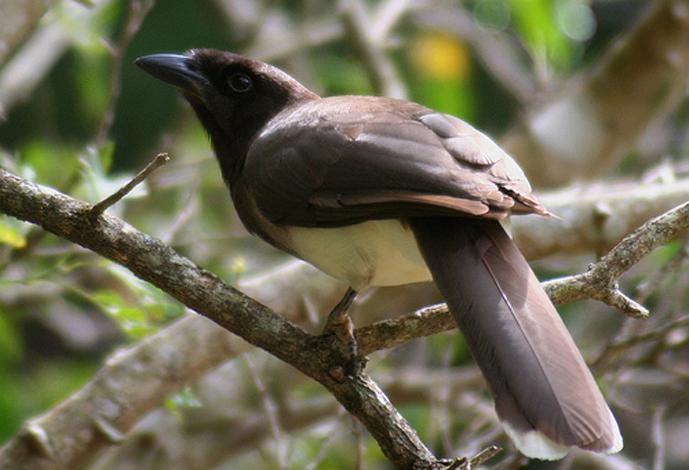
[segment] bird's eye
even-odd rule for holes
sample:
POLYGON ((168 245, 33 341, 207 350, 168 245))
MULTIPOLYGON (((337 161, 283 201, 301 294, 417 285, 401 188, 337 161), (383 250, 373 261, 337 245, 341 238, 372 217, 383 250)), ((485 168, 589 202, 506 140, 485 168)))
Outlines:
POLYGON ((248 91, 252 88, 253 84, 252 79, 246 74, 241 72, 232 74, 228 79, 228 84, 230 88, 234 91, 239 93, 243 93, 248 91))

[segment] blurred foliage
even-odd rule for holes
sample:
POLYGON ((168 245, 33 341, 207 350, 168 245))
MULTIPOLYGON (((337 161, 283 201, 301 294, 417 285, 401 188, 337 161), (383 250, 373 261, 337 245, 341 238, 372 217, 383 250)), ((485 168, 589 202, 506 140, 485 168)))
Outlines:
POLYGON ((423 103, 432 108, 459 116, 470 121, 475 119, 474 87, 471 82, 471 77, 473 66, 467 45, 446 34, 434 32, 425 32, 413 38, 409 54, 409 59, 412 65, 415 82, 412 89, 413 99, 423 103))
MULTIPOLYGON (((134 58, 147 53, 184 50, 195 47, 214 47, 241 52, 252 45, 252 27, 230 16, 214 1, 158 0, 123 55, 121 77, 113 76, 112 46, 121 35, 129 13, 126 1, 110 1, 90 23, 76 23, 63 14, 60 3, 43 19, 45 24, 60 23, 74 40, 27 99, 15 106, 0 124, 0 164, 29 178, 93 202, 111 193, 157 152, 170 151, 173 161, 111 210, 145 232, 160 238, 231 283, 282 257, 245 234, 234 215, 202 129, 171 87, 163 86, 133 66, 134 58), (113 109, 115 118, 104 142, 96 136, 111 103, 113 79, 123 87, 113 109)), ((23 420, 49 408, 85 382, 114 347, 145 337, 184 313, 181 306, 119 266, 94 257, 68 243, 0 215, 0 417, 0 442, 17 432, 23 420)), ((460 3, 483 29, 510 39, 540 81, 555 81, 568 77, 595 60, 614 35, 628 28, 643 1, 527 0, 468 0, 460 3)), ((417 27, 404 21, 395 30, 391 54, 413 100, 462 117, 494 134, 504 131, 521 109, 519 103, 484 67, 469 43, 443 30, 417 27)), ((271 61, 289 70, 324 95, 373 93, 365 68, 347 41, 339 39, 271 61)), ((356 461, 349 442, 343 445, 326 444, 333 430, 323 426, 290 441, 291 468, 304 468, 319 457, 319 469, 351 469, 356 461)), ((471 363, 465 343, 452 335, 437 335, 379 362, 382 370, 403 364, 409 351, 424 351, 424 366, 438 369, 471 363)), ((294 0, 287 2, 254 2, 280 11, 280 20, 289 26, 307 25, 323 17, 335 19, 332 2, 294 0)), ((412 403, 399 408, 426 440, 440 449, 440 433, 434 430, 429 406, 412 403)), ((188 408, 197 408, 203 399, 192 386, 168 398, 166 408, 181 420, 188 408)), ((371 468, 385 468, 385 460, 374 440, 364 435, 364 455, 371 468)), ((291 391, 298 401, 322 394, 321 386, 305 380, 291 391)), ((653 254, 647 265, 659 266, 672 257, 681 245, 675 244, 653 254)), ((543 271, 549 278, 573 267, 547 264, 543 271)), ((255 457, 241 457, 254 466, 255 457)))
MULTIPOLYGON (((59 61, 28 101, 13 109, 7 120, 0 124, 0 143, 20 153, 42 135, 52 143, 72 150, 93 138, 108 100, 111 83, 108 50, 101 38, 112 41, 119 33, 127 13, 126 2, 110 2, 92 23, 73 25, 55 12, 48 20, 64 22, 76 39, 75 45, 59 61)), ((235 38, 221 19, 213 2, 159 0, 146 18, 146 22, 125 52, 121 94, 111 135, 116 143, 115 168, 119 170, 139 166, 150 157, 164 132, 170 129, 177 116, 180 102, 174 90, 160 85, 131 65, 135 57, 154 51, 179 51, 194 47, 215 47, 241 51, 241 38, 235 38)), ((482 25, 497 30, 508 29, 522 40, 533 61, 540 67, 562 73, 570 73, 582 64, 582 53, 588 48, 598 48, 593 32, 601 29, 593 15, 589 2, 582 0, 476 0, 464 2, 482 25)), ((469 58, 470 52, 464 43, 434 31, 422 31, 409 37, 408 58, 412 64, 408 80, 411 96, 438 108, 472 119, 480 107, 472 102, 473 97, 491 93, 490 84, 482 80, 480 65, 469 58)), ((315 79, 324 94, 370 93, 371 89, 364 70, 347 45, 336 42, 318 48, 309 59, 313 62, 315 79)), ((308 8, 310 2, 289 2, 281 8, 296 16, 308 8)), ((479 127, 491 129, 496 117, 486 115, 486 122, 476 122, 479 127)), ((619 21, 612 13, 597 21, 619 21)), ((507 123, 509 116, 497 119, 507 123)))

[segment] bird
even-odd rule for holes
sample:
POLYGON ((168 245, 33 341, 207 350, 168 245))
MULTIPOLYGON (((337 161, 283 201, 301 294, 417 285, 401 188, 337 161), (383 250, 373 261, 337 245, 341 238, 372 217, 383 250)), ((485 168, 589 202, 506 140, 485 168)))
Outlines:
POLYGON ((413 102, 377 96, 319 96, 279 68, 232 52, 199 48, 180 53, 159 53, 139 57, 134 63, 153 76, 179 89, 207 132, 239 218, 250 233, 349 284, 347 293, 329 316, 334 325, 349 324, 346 311, 357 293, 372 287, 435 281, 489 387, 499 420, 518 450, 527 457, 548 460, 562 459, 572 447, 600 453, 614 454, 624 447, 618 424, 564 323, 504 225, 510 214, 550 215, 531 190, 530 183, 516 162, 486 135, 460 119, 413 102))

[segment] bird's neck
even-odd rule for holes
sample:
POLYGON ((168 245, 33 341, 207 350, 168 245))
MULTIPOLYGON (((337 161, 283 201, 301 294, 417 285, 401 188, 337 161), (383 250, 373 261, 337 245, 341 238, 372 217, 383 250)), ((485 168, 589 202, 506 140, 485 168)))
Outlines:
POLYGON ((211 135, 211 142, 222 173, 223 179, 231 189, 240 175, 247 155, 251 140, 257 131, 250 135, 238 135, 231 139, 219 138, 211 135))
POLYGON ((229 115, 221 122, 203 106, 199 106, 192 102, 192 106, 208 133, 224 179, 231 189, 240 175, 249 149, 253 140, 273 117, 293 105, 319 97, 304 88, 305 93, 301 95, 295 94, 287 97, 282 106, 257 106, 250 112, 229 115))
POLYGON ((225 182, 231 186, 241 172, 251 141, 264 124, 265 120, 256 120, 248 119, 240 124, 231 122, 223 126, 208 109, 198 101, 189 99, 190 103, 208 134, 225 182), (227 129, 239 129, 229 135, 227 129))

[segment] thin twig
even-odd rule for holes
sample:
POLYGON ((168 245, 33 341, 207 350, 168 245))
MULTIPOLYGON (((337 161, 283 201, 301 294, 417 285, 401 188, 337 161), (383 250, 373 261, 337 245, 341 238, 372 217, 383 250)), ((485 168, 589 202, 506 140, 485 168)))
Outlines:
POLYGON ((647 222, 623 239, 602 258, 583 273, 545 282, 544 287, 553 301, 557 303, 573 302, 588 297, 602 301, 635 318, 646 318, 649 314, 647 309, 622 293, 615 282, 629 269, 654 249, 684 234, 689 227, 689 203, 685 203, 647 222))
POLYGON ((619 342, 611 344, 611 348, 618 350, 628 348, 643 342, 656 340, 666 335, 677 328, 689 325, 689 315, 684 315, 654 330, 636 335, 619 342))
POLYGON ((354 333, 357 342, 359 354, 365 356, 375 351, 394 347, 407 342, 411 339, 430 335, 456 328, 456 324, 449 313, 446 304, 438 304, 433 306, 425 307, 409 314, 398 317, 394 319, 380 321, 373 324, 356 329, 354 333))
POLYGON ((270 395, 253 362, 248 355, 244 355, 243 358, 247 365, 249 372, 260 395, 263 408, 269 424, 272 437, 276 445, 276 458, 280 469, 287 467, 287 448, 282 429, 278 415, 278 406, 270 395))
POLYGON ((663 470, 665 467, 665 439, 664 435, 663 422, 666 410, 665 406, 658 406, 653 413, 653 419, 652 432, 653 444, 655 449, 653 463, 653 470, 663 470))
POLYGON ((339 7, 344 28, 348 37, 360 55, 370 79, 375 92, 389 97, 404 99, 407 95, 406 90, 396 72, 393 64, 383 51, 381 46, 382 42, 375 42, 370 31, 371 26, 364 5, 357 0, 340 0, 339 7))
POLYGON ((495 457, 495 456, 503 450, 496 445, 492 445, 482 450, 469 459, 464 457, 458 458, 451 462, 446 468, 446 470, 472 470, 495 457))
MULTIPOLYGON (((633 318, 627 318, 618 329, 617 333, 607 344, 592 363, 594 368, 600 368, 605 366, 610 363, 609 359, 613 356, 621 351, 625 350, 625 342, 631 346, 641 341, 640 336, 645 335, 639 332, 642 328, 642 324, 635 322, 633 318)), ((666 278, 677 273, 689 254, 689 239, 685 239, 681 247, 668 262, 664 264, 661 268, 650 275, 638 288, 637 298, 640 303, 644 304, 666 278)), ((656 307, 656 319, 658 316, 659 307, 656 307)), ((662 296, 665 298, 669 296, 662 296)))
POLYGON ((122 34, 115 44, 111 46, 106 42, 112 58, 112 70, 110 76, 110 93, 106 107, 96 132, 95 143, 96 147, 100 148, 104 145, 109 131, 114 121, 116 104, 121 92, 122 85, 121 80, 125 51, 140 28, 146 16, 155 4, 155 0, 132 0, 129 5, 129 13, 122 34))
POLYGON ((365 467, 365 445, 362 426, 360 422, 352 418, 352 426, 356 444, 356 451, 355 470, 363 470, 365 467))
POLYGON ((491 445, 478 453, 470 459, 470 464, 474 467, 481 465, 486 462, 490 460, 502 451, 500 447, 495 445, 491 445))
POLYGON ((689 255, 689 238, 685 239, 680 248, 667 263, 664 264, 659 270, 654 273, 638 287, 638 292, 637 297, 640 302, 645 302, 664 279, 673 274, 678 270, 689 255))
POLYGON ((621 339, 616 340, 608 344, 596 359, 592 362, 591 367, 597 369, 601 367, 608 362, 611 357, 634 346, 644 342, 652 341, 656 341, 662 338, 675 329, 689 325, 689 315, 684 315, 678 318, 650 331, 641 333, 621 339))
MULTIPOLYGON (((263 305, 221 281, 218 277, 202 269, 161 242, 137 230, 116 217, 104 213, 97 224, 89 224, 91 206, 53 190, 46 189, 16 176, 0 168, 0 211, 25 221, 39 224, 45 229, 95 252, 126 267, 139 277, 161 289, 192 309, 298 369, 303 373, 321 383, 353 415, 359 419, 378 443, 383 452, 396 466, 404 468, 433 468, 438 461, 375 382, 364 373, 349 377, 337 372, 347 360, 333 347, 331 339, 312 336, 263 305)), ((8 456, 2 456, 0 449, 0 462, 8 456)))
MULTIPOLYGON (((316 470, 325 457, 328 451, 332 446, 336 438, 340 436, 341 432, 341 427, 338 427, 327 434, 321 441, 319 450, 317 454, 311 462, 306 466, 305 470, 316 470)), ((329 417, 329 415, 325 415, 324 417, 329 417)), ((334 427, 336 423, 333 423, 333 427, 334 427)))
MULTIPOLYGON (((190 262, 155 240, 141 233, 114 217, 104 215, 100 226, 85 226, 84 217, 91 207, 52 190, 47 190, 0 169, 0 210, 21 219, 37 223, 47 229, 127 266, 139 276, 164 289, 175 297, 279 357, 293 364, 328 387, 349 410, 358 416, 375 435, 390 458, 401 463, 422 460, 429 463, 433 458, 407 425, 375 384, 363 374, 343 381, 331 375, 327 365, 334 358, 331 344, 322 338, 310 337, 264 307, 223 284, 208 272, 199 270, 190 262), (397 447, 398 439, 404 439, 411 447, 397 447), (359 408, 362 402, 376 406, 359 408)), ((623 263, 628 269, 641 255, 636 254, 635 248, 645 253, 678 232, 678 226, 687 222, 681 216, 688 205, 683 205, 649 222, 624 240, 598 263, 614 264, 610 270, 619 276, 625 269, 614 263, 623 263), (618 250, 624 250, 633 261, 621 257, 618 250)), ((385 338, 390 331, 408 339, 415 336, 401 325, 420 326, 421 316, 445 326, 442 307, 431 307, 416 315, 407 315, 400 323, 386 322, 375 325, 379 330, 359 331, 360 347, 369 351, 395 343, 385 338)), ((598 275, 601 268, 595 265, 589 272, 598 275)), ((425 335, 428 330, 421 328, 425 335)))
POLYGON ((90 217, 94 219, 101 215, 107 209, 118 202, 123 198, 154 171, 168 162, 171 159, 167 153, 160 153, 127 183, 114 193, 99 202, 93 206, 90 212, 90 217))

